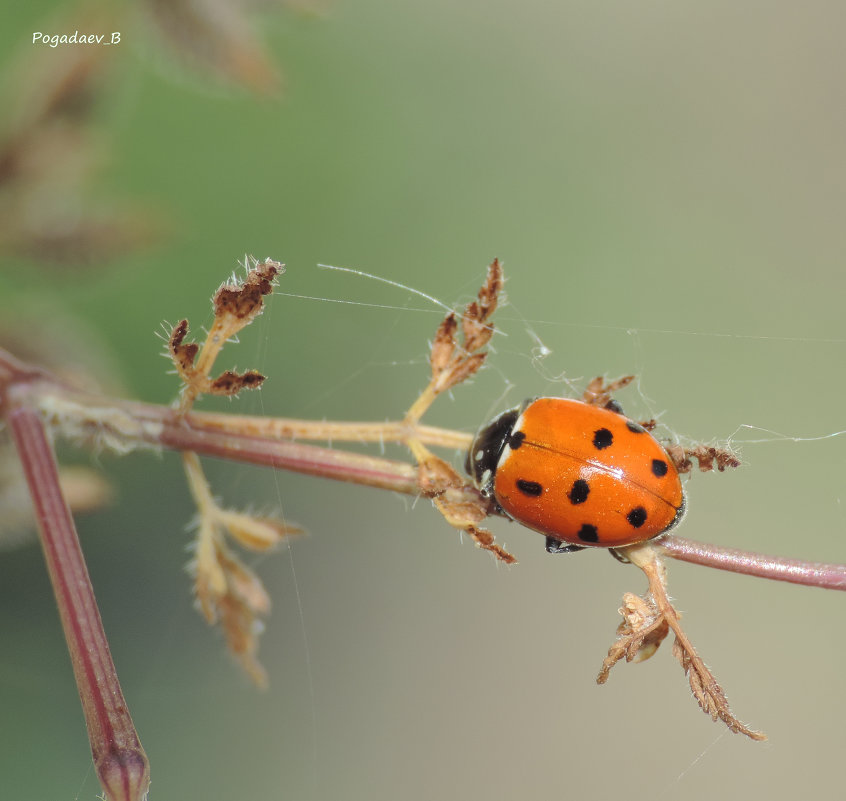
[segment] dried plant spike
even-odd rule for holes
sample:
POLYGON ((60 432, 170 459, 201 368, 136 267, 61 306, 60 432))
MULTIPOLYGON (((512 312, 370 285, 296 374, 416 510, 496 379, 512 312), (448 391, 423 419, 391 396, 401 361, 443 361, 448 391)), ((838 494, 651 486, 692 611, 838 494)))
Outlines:
POLYGON ((267 687, 267 675, 257 657, 260 635, 264 629, 259 617, 270 613, 270 598, 258 576, 241 562, 234 554, 219 543, 217 558, 227 577, 227 592, 217 600, 217 609, 221 626, 229 649, 257 686, 263 689, 267 687))
POLYGON ((419 448, 423 448, 423 453, 418 455, 419 465, 419 473, 418 484, 423 494, 432 499, 436 507, 451 526, 466 533, 478 547, 491 553, 497 560, 510 564, 516 563, 516 558, 504 548, 495 543, 494 534, 478 526, 491 512, 491 502, 481 496, 477 489, 468 483, 453 467, 418 444, 419 448))
POLYGON ((701 709, 713 719, 722 721, 730 731, 742 734, 756 741, 767 740, 766 735, 743 724, 732 712, 722 689, 681 627, 679 616, 669 599, 666 587, 666 572, 657 547, 647 542, 621 549, 622 555, 646 573, 649 585, 649 593, 638 601, 630 594, 624 597, 623 613, 624 623, 618 631, 620 638, 609 651, 596 681, 604 683, 612 666, 625 656, 628 661, 636 661, 643 647, 651 643, 655 649, 666 634, 658 632, 657 624, 662 624, 672 630, 675 636, 673 651, 688 678, 691 690, 701 709))
POLYGON ((209 624, 220 624, 229 649, 256 684, 261 687, 267 686, 267 676, 257 657, 259 640, 263 625, 260 619, 270 612, 270 599, 259 577, 243 563, 227 545, 227 535, 243 546, 258 551, 269 550, 288 536, 303 532, 299 528, 265 517, 260 517, 221 508, 213 497, 196 453, 186 452, 182 456, 190 488, 198 510, 199 522, 194 547, 194 558, 188 568, 194 579, 194 591, 198 606, 209 624))
POLYGON ((175 366, 183 380, 193 375, 193 366, 200 347, 195 343, 184 343, 189 330, 188 320, 183 318, 172 330, 168 343, 168 349, 175 366))
POLYGON ((220 509, 218 513, 218 519, 232 537, 243 546, 252 550, 265 551, 274 548, 290 536, 302 536, 305 532, 300 526, 265 516, 261 517, 242 512, 220 509))
POLYGON ((239 374, 229 369, 213 380, 210 375, 214 362, 224 345, 263 311, 264 297, 272 292, 276 279, 284 270, 284 265, 271 259, 260 262, 246 257, 244 265, 247 273, 243 281, 234 280, 221 286, 213 296, 214 321, 201 348, 194 344, 184 342, 188 332, 188 323, 185 319, 175 326, 169 338, 168 349, 177 371, 184 383, 179 409, 181 414, 186 414, 201 394, 232 396, 245 389, 254 389, 261 385, 265 377, 253 369, 239 374))
POLYGON ((253 260, 252 266, 243 282, 235 282, 222 285, 215 294, 213 300, 213 308, 216 317, 230 316, 249 322, 263 311, 263 297, 271 293, 276 279, 284 271, 284 265, 269 258, 260 263, 253 260))
POLYGON ((489 266, 486 281, 479 290, 478 299, 467 305, 462 320, 462 328, 465 349, 471 353, 486 345, 493 334, 493 326, 487 323, 498 306, 498 299, 504 283, 503 271, 499 259, 495 259, 489 266))
POLYGON ((406 442, 419 468, 418 485, 422 493, 430 498, 449 524, 466 533, 478 547, 493 554, 497 560, 510 564, 517 562, 515 557, 495 542, 492 534, 478 524, 493 511, 490 501, 482 497, 475 487, 443 460, 434 455, 414 433, 422 416, 438 395, 461 383, 480 369, 487 355, 482 349, 494 334, 490 318, 496 308, 503 283, 503 273, 499 260, 495 259, 489 266, 485 280, 475 300, 467 304, 461 319, 462 344, 457 343, 458 317, 451 311, 440 323, 430 349, 431 378, 428 384, 409 409, 403 421, 410 432, 406 442))
POLYGON ((212 301, 215 318, 201 351, 198 368, 207 375, 219 351, 227 341, 252 322, 264 309, 264 296, 271 293, 276 279, 284 270, 284 264, 268 259, 260 263, 253 259, 246 259, 245 264, 248 273, 243 281, 235 281, 222 285, 215 294, 212 301))
POLYGON ((469 526, 464 529, 479 549, 485 550, 492 554, 496 560, 504 563, 510 565, 517 563, 517 558, 506 549, 498 544, 494 541, 494 535, 486 529, 473 526, 469 526))
POLYGON ((462 344, 458 344, 455 336, 458 326, 457 315, 452 311, 443 319, 438 328, 430 350, 431 377, 429 383, 406 414, 404 421, 409 426, 415 426, 437 396, 460 384, 480 369, 487 354, 480 350, 489 342, 494 330, 490 318, 496 308, 503 283, 502 267, 496 258, 488 268, 486 279, 479 291, 476 299, 467 305, 461 318, 462 344))
MULTIPOLYGON (((481 323, 488 320, 496 309, 504 284, 504 276, 502 267, 499 259, 495 258, 488 268, 486 279, 478 294, 478 318, 481 323)), ((476 302, 472 302, 471 306, 477 306, 476 302)))
POLYGON ((608 652, 596 680, 598 684, 604 684, 608 678, 612 667, 624 657, 627 662, 641 662, 651 657, 656 651, 669 632, 669 626, 658 609, 651 595, 642 597, 629 593, 624 593, 622 607, 618 610, 624 619, 617 629, 617 639, 608 652))
POLYGON ((709 472, 715 469, 719 472, 723 472, 728 468, 736 468, 741 464, 740 460, 731 450, 716 448, 715 446, 699 445, 689 448, 685 448, 681 445, 673 444, 666 447, 667 452, 673 461, 679 473, 689 473, 694 465, 692 459, 696 459, 700 471, 709 472))
POLYGON ((457 321, 455 313, 450 313, 443 320, 438 328, 430 350, 430 362, 433 380, 437 379, 447 368, 453 358, 458 345, 455 339, 455 333, 457 329, 457 321))
POLYGON ((635 375, 627 375, 606 384, 604 377, 600 376, 593 379, 589 382, 583 393, 582 399, 584 403, 594 406, 605 407, 613 400, 613 393, 627 386, 635 379, 635 375))
POLYGON ((462 383, 480 369, 487 356, 487 352, 480 352, 471 354, 465 358, 461 359, 450 372, 448 381, 439 386, 439 393, 452 388, 462 383))
POLYGON ((231 370, 227 370, 211 382, 206 390, 208 394, 227 396, 233 396, 245 389, 257 389, 267 378, 256 371, 252 370, 239 374, 231 370))

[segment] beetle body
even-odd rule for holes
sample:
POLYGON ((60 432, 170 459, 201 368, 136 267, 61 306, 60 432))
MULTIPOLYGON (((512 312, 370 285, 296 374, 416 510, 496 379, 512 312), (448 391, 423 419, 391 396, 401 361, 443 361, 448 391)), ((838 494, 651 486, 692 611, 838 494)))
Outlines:
POLYGON ((617 407, 599 408, 574 399, 539 398, 503 413, 478 433, 467 457, 467 467, 483 494, 493 498, 504 514, 530 528, 548 536, 547 550, 568 551, 590 546, 615 548, 646 541, 671 529, 684 515, 685 499, 678 471, 663 446, 642 426, 624 416, 617 407))

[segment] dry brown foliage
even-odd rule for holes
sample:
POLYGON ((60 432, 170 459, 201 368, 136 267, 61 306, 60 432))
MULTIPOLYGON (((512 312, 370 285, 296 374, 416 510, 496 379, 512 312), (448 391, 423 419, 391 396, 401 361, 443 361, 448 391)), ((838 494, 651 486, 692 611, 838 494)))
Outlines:
POLYGON ((284 265, 268 259, 260 263, 253 259, 245 261, 246 277, 241 281, 234 280, 220 287, 213 297, 214 321, 201 348, 197 344, 184 342, 188 332, 188 320, 183 320, 173 328, 168 343, 168 349, 177 372, 184 383, 180 412, 184 414, 190 409, 196 398, 203 394, 232 396, 243 390, 258 388, 266 378, 255 370, 238 373, 228 370, 214 378, 209 375, 214 362, 223 346, 263 311, 265 296, 271 293, 276 279, 284 270, 284 265))
MULTIPOLYGON (((262 627, 259 620, 270 612, 270 599, 259 577, 243 563, 226 542, 230 540, 249 550, 264 551, 277 546, 291 536, 302 534, 302 528, 274 518, 226 509, 220 506, 212 494, 196 453, 186 452, 182 455, 187 477, 198 511, 197 534, 194 545, 194 558, 189 566, 198 605, 209 624, 220 623, 229 648, 258 686, 266 686, 266 674, 258 659, 258 640, 262 627)), ((241 280, 234 279, 220 287, 213 297, 214 321, 202 346, 185 342, 189 324, 185 319, 174 327, 168 342, 168 350, 177 372, 184 383, 179 412, 186 414, 201 394, 230 395, 260 386, 265 377, 253 370, 239 373, 227 369, 214 379, 209 376, 214 362, 223 345, 264 311, 264 296, 271 293, 277 276, 285 269, 280 263, 268 259, 262 262, 245 260, 246 276, 241 280)))
POLYGON ((461 318, 462 344, 456 338, 459 322, 454 312, 447 315, 438 328, 430 350, 431 377, 430 388, 435 396, 461 383, 480 369, 488 353, 481 350, 491 339, 494 329, 490 319, 497 306, 499 295, 503 286, 503 272, 499 260, 495 259, 488 268, 486 279, 479 291, 477 299, 467 305, 461 318))
POLYGON ((624 621, 617 629, 618 638, 609 650, 597 677, 597 683, 602 684, 607 681, 611 668, 623 658, 628 662, 640 662, 652 656, 671 629, 675 636, 672 652, 688 677, 690 688, 701 709, 713 719, 722 721, 730 731, 742 734, 754 740, 767 740, 766 735, 745 725, 733 714, 723 691, 713 674, 701 658, 681 627, 679 614, 669 600, 666 584, 666 570, 656 547, 648 542, 620 550, 625 557, 644 571, 649 583, 649 591, 643 596, 625 593, 620 611, 624 621))
POLYGON ((493 504, 481 495, 475 486, 444 460, 434 454, 414 436, 413 429, 437 396, 461 383, 478 371, 484 362, 488 352, 483 350, 493 336, 494 328, 491 318, 498 304, 504 281, 502 267, 497 258, 489 266, 486 277, 475 300, 467 304, 460 318, 461 342, 457 338, 459 319, 455 312, 448 313, 437 329, 430 351, 431 377, 429 383, 406 414, 404 420, 410 431, 407 443, 419 466, 419 483, 422 493, 429 497, 450 525, 466 533, 478 547, 491 553, 499 560, 509 564, 516 563, 516 557, 496 543, 492 533, 478 525, 495 510, 493 504))
POLYGON ((713 446, 699 445, 687 448, 673 444, 665 448, 672 459, 679 473, 687 473, 691 471, 693 466, 692 459, 696 459, 700 471, 709 472, 716 468, 720 473, 730 467, 734 468, 740 465, 740 459, 729 450, 717 448, 713 446))

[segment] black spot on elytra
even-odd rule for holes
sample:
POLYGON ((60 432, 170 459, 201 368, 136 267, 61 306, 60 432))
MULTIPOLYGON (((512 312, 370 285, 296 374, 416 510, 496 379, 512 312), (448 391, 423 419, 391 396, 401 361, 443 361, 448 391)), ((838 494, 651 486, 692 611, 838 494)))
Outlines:
POLYGON ((611 431, 605 428, 601 428, 594 432, 593 440, 593 444, 596 449, 601 450, 611 446, 613 442, 613 436, 611 431))
POLYGON ((583 479, 577 479, 573 484, 571 489, 567 496, 573 505, 583 503, 587 500, 590 489, 588 482, 583 479))
POLYGON ((668 471, 668 465, 666 461, 659 459, 653 459, 651 466, 652 472, 655 476, 660 478, 666 475, 668 471))
POLYGON ((598 542, 598 534, 597 529, 595 526, 588 524, 583 524, 576 535, 581 541, 588 542, 598 542))
POLYGON ((634 421, 628 420, 626 423, 627 428, 633 433, 639 434, 646 433, 646 429, 634 421))
POLYGON ((524 432, 520 431, 512 433, 508 440, 508 445, 512 450, 516 450, 520 448, 524 441, 526 436, 524 432))
POLYGON ((628 522, 635 528, 639 528, 646 522, 647 516, 646 510, 643 507, 639 506, 633 509, 628 513, 627 518, 628 522))
POLYGON ((531 497, 537 497, 541 495, 543 491, 542 485, 536 482, 522 479, 517 479, 516 484, 517 488, 524 494, 531 497))

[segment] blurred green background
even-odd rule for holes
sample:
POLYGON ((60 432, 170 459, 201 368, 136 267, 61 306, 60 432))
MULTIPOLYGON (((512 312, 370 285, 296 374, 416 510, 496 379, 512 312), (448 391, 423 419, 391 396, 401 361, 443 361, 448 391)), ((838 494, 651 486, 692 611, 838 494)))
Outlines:
MULTIPOLYGON (((132 7, 125 8, 113 85, 99 124, 110 149, 97 189, 154 211, 164 233, 152 247, 112 259, 104 269, 44 272, 37 260, 3 256, 0 303, 6 310, 59 306, 103 336, 132 395, 164 404, 177 393, 154 334, 161 321, 189 317, 195 331, 210 320, 208 298, 245 252, 286 262, 289 268, 266 315, 222 356, 221 366, 255 367, 270 377, 261 393, 219 407, 248 412, 331 419, 397 419, 425 383, 427 345, 441 312, 417 296, 379 283, 317 269, 317 263, 340 264, 401 282, 453 305, 469 300, 494 255, 505 262, 508 298, 488 370, 435 405, 427 422, 472 431, 491 414, 532 394, 571 394, 593 375, 637 373, 641 381, 619 397, 632 417, 660 416, 663 434, 704 441, 734 439, 745 463, 735 474, 691 476, 685 537, 816 560, 844 562, 844 351, 846 116, 842 5, 777 3, 378 2, 335 0, 319 16, 285 11, 259 21, 268 50, 285 76, 279 99, 223 87, 162 58, 132 7)), ((494 531, 521 559, 515 568, 500 567, 449 529, 427 502, 230 464, 207 463, 215 489, 230 505, 282 509, 311 532, 290 551, 252 560, 275 600, 261 648, 272 688, 255 691, 193 608, 185 565, 192 509, 175 454, 89 457, 66 449, 66 458, 100 465, 118 488, 119 504, 79 522, 80 531, 123 687, 152 765, 151 799, 602 799, 831 798, 842 792, 842 735, 846 698, 842 595, 672 564, 671 585, 691 636, 725 689, 736 714, 772 738, 762 746, 729 734, 698 711, 668 645, 646 664, 618 667, 602 689, 593 680, 614 634, 621 593, 644 590, 643 577, 599 552, 549 558, 538 535, 499 521, 494 531)), ((40 551, 34 544, 3 553, 0 562, 0 796, 12 799, 89 799, 98 794, 79 705, 40 551)), ((32 31, 74 32, 74 6, 42 2, 8 9, 0 37, 10 92, 34 62, 47 69, 63 50, 30 45, 32 31)))

